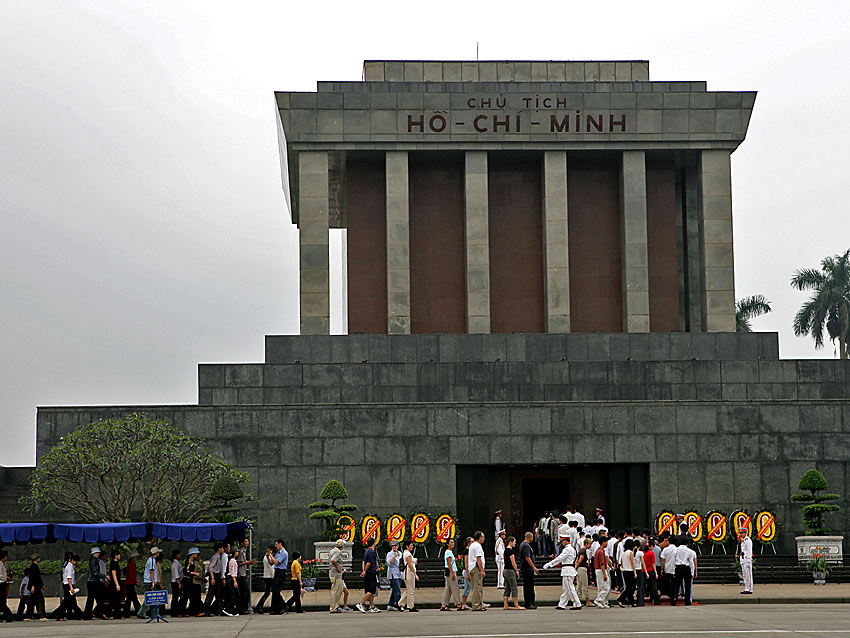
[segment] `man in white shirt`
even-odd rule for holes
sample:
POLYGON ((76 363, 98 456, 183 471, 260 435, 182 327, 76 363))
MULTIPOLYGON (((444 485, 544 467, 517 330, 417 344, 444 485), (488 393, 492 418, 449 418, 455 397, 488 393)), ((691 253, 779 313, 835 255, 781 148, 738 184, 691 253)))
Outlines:
POLYGON ((689 539, 686 537, 680 537, 678 545, 675 552, 675 565, 673 595, 671 601, 671 605, 675 606, 679 591, 682 586, 684 587, 684 603, 687 607, 691 605, 691 589, 692 583, 691 560, 690 551, 688 547, 689 539))
POLYGON ((495 544, 495 560, 497 568, 497 588, 502 589, 504 588, 504 560, 505 544, 504 540, 507 532, 503 529, 498 532, 495 544))
POLYGON ((688 549, 689 555, 689 563, 691 571, 691 578, 692 580, 690 596, 690 601, 693 602, 693 582, 697 576, 697 554, 689 545, 688 549))
POLYGON ((483 603, 483 583, 485 562, 484 551, 482 545, 484 538, 483 532, 479 530, 474 533, 473 541, 470 545, 468 553, 468 561, 470 578, 472 583, 472 590, 468 600, 470 609, 474 611, 485 611, 486 608, 483 603))
POLYGON ((537 539, 537 545, 538 555, 544 555, 547 553, 548 545, 549 523, 550 516, 545 512, 538 522, 537 529, 538 536, 537 539))
POLYGON ((673 590, 673 583, 675 571, 675 558, 677 549, 675 537, 671 536, 668 545, 662 550, 661 557, 661 568, 662 572, 661 581, 661 591, 667 594, 672 602, 677 594, 673 590))
POLYGON ((569 521, 568 523, 567 534, 574 549, 577 553, 581 549, 583 544, 580 544, 579 539, 579 534, 576 521, 569 521))
POLYGON ((584 515, 576 509, 575 513, 573 515, 575 520, 577 521, 580 528, 584 528, 586 525, 586 521, 584 515))
POLYGON ((567 517, 563 514, 558 516, 559 524, 557 530, 557 541, 559 544, 562 537, 569 537, 569 526, 567 517))
POLYGON ((548 569, 561 564, 562 592, 558 605, 556 607, 557 610, 565 610, 570 599, 573 601, 573 606, 569 609, 574 610, 581 609, 582 605, 577 593, 574 582, 577 575, 575 567, 576 555, 575 551, 570 544, 568 537, 561 537, 559 540, 561 551, 559 555, 551 561, 544 565, 544 569, 548 569))
POLYGON ((502 519, 502 510, 497 510, 495 513, 494 528, 495 526, 495 537, 498 538, 500 532, 504 530, 504 527, 502 519))
POLYGON ((740 594, 753 594, 753 578, 752 563, 753 559, 752 548, 752 541, 749 537, 747 528, 740 528, 739 533, 741 539, 740 544, 740 554, 736 554, 736 558, 740 561, 742 571, 742 575, 744 583, 744 589, 740 594))

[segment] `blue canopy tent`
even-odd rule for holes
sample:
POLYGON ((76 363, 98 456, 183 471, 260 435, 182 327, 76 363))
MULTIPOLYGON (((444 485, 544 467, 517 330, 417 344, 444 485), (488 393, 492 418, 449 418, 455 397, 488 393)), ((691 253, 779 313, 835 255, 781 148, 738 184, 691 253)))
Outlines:
POLYGON ((22 544, 39 543, 47 541, 49 542, 53 541, 52 525, 45 523, 0 523, 0 545, 7 544, 22 544))
POLYGON ((56 540, 65 540, 73 542, 102 543, 125 542, 131 540, 142 540, 150 537, 150 523, 136 522, 138 523, 110 523, 88 524, 54 524, 54 536, 56 540))
POLYGON ((247 522, 240 521, 229 523, 161 523, 141 522, 119 523, 78 524, 66 523, 0 523, 0 544, 20 544, 62 541, 92 543, 103 543, 126 542, 130 540, 147 540, 153 538, 172 541, 203 542, 214 540, 221 540, 241 534, 248 530, 251 534, 252 528, 247 522))
POLYGON ((249 524, 243 521, 228 523, 152 523, 151 533, 153 537, 171 541, 206 542, 213 540, 223 540, 241 533, 250 528, 249 524))
MULTIPOLYGON (((170 541, 201 542, 224 539, 244 534, 247 529, 250 542, 248 559, 252 558, 253 550, 253 528, 249 523, 242 521, 227 523, 157 523, 145 522, 82 524, 62 523, 0 523, 0 545, 19 544, 64 541, 90 543, 88 544, 126 542, 132 540, 149 540, 153 538, 170 541)), ((249 578, 252 582, 252 575, 249 569, 249 578)))

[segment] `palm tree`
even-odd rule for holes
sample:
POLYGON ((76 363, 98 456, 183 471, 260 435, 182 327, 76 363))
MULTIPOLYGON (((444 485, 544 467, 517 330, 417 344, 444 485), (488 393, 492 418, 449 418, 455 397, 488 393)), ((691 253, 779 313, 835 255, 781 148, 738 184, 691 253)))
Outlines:
POLYGON ((761 315, 769 313, 772 309, 770 304, 763 295, 753 295, 736 301, 736 328, 737 332, 752 332, 750 320, 761 315))
POLYGON ((797 336, 810 334, 814 339, 816 348, 822 348, 824 344, 824 329, 832 342, 839 340, 839 358, 850 358, 848 339, 850 335, 850 249, 843 254, 824 258, 821 263, 822 270, 810 269, 798 270, 791 280, 791 286, 799 290, 813 290, 812 295, 796 314, 794 321, 794 331, 797 336))

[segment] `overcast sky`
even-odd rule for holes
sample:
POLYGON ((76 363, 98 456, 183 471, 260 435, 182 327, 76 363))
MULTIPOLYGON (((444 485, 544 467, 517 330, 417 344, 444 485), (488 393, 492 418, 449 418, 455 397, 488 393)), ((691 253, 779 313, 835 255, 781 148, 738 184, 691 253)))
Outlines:
POLYGON ((850 126, 847 116, 850 2, 698 2, 402 3, 258 3, 1 0, 0 5, 0 223, 0 466, 33 464, 36 405, 195 403, 197 362, 262 362, 264 335, 298 332, 297 236, 286 211, 281 188, 273 90, 314 90, 318 80, 360 80, 363 59, 474 59, 478 41, 481 59, 649 59, 652 80, 706 80, 710 90, 758 90, 747 140, 732 157, 736 284, 738 296, 765 293, 775 312, 754 322, 758 330, 779 331, 782 357, 833 357, 833 346, 815 352, 810 340, 794 338, 790 322, 805 296, 788 288, 794 269, 818 266, 821 258, 850 248, 847 160, 850 126))

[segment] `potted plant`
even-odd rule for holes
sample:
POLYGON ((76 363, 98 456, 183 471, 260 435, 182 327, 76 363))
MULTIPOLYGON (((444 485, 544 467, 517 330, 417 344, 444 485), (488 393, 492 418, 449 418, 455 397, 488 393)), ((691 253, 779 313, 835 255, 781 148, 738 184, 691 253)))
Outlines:
MULTIPOLYGON (((338 480, 330 480, 325 485, 320 494, 320 500, 309 505, 308 509, 317 510, 310 514, 309 519, 314 520, 324 521, 325 528, 320 535, 326 540, 314 542, 315 552, 315 558, 319 559, 323 565, 329 564, 330 553, 335 546, 336 540, 344 536, 344 530, 340 529, 339 520, 341 516, 347 515, 358 509, 356 505, 350 504, 337 504, 337 501, 343 501, 349 497, 348 492, 338 480)), ((353 542, 346 542, 342 552, 342 558, 344 566, 351 567, 353 542)))
POLYGON ((807 528, 805 535, 796 537, 798 552, 798 560, 802 563, 814 558, 816 553, 827 562, 839 562, 843 560, 843 536, 829 536, 831 530, 827 528, 825 518, 828 513, 840 510, 840 506, 828 503, 840 498, 839 494, 825 493, 829 486, 826 479, 822 473, 815 469, 810 469, 802 476, 798 485, 799 489, 808 492, 791 495, 791 500, 795 502, 806 503, 802 508, 802 519, 807 528))
POLYGON ((303 587, 305 591, 315 591, 315 588, 318 577, 318 566, 317 568, 318 559, 302 560, 302 577, 303 587))
POLYGON ((815 585, 826 585, 826 578, 830 570, 826 558, 817 553, 813 553, 811 558, 807 564, 807 568, 813 575, 815 585))

